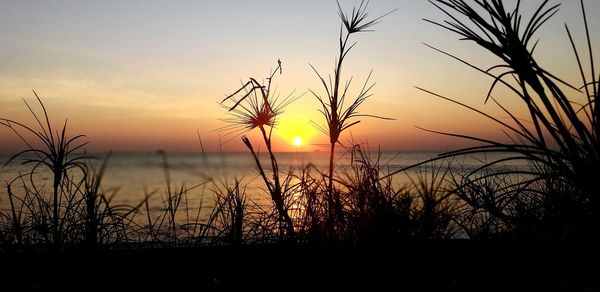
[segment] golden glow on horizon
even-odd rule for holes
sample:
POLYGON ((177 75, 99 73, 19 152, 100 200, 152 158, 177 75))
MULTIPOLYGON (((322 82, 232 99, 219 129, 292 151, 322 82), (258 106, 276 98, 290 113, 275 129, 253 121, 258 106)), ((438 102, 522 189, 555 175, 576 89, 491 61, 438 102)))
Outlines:
POLYGON ((292 105, 281 117, 280 122, 274 131, 280 138, 283 143, 288 145, 283 145, 282 151, 292 151, 297 150, 298 147, 304 147, 312 143, 316 143, 317 140, 326 137, 320 135, 321 133, 310 123, 310 119, 319 118, 317 111, 304 105, 298 103, 292 105))

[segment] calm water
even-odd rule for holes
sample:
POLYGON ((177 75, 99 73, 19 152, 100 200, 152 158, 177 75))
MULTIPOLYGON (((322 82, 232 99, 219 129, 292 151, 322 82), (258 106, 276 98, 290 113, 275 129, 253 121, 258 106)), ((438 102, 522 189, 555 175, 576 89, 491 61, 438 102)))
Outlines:
MULTIPOLYGON (((108 162, 103 181, 102 188, 106 194, 114 195, 113 202, 135 205, 143 200, 147 195, 152 194, 151 199, 155 206, 161 206, 166 196, 167 178, 171 179, 171 189, 190 188, 190 200, 197 201, 226 184, 230 184, 238 178, 246 188, 247 193, 256 198, 267 198, 264 189, 264 184, 258 176, 254 160, 249 153, 167 153, 168 176, 166 171, 164 157, 156 152, 147 153, 113 153, 108 162)), ((309 164, 325 172, 328 166, 328 152, 299 152, 297 153, 277 153, 280 171, 285 172, 297 170, 309 164)), ((428 159, 435 157, 438 153, 430 152, 384 152, 385 153, 370 153, 372 159, 379 157, 379 161, 385 171, 392 172, 428 159)), ((7 182, 18 176, 19 172, 26 172, 28 168, 18 163, 14 163, 0 170, 0 182, 7 182)), ((499 157, 469 157, 456 162, 463 167, 469 169, 480 166, 482 160, 492 160, 499 157)), ((336 169, 340 174, 350 167, 350 154, 339 153, 336 162, 336 169)), ((36 178, 40 185, 45 185, 49 194, 52 182, 50 174, 41 168, 36 178)), ((394 183, 398 185, 409 183, 408 176, 416 174, 418 167, 405 173, 394 175, 394 183)), ((6 189, 3 185, 0 189, 0 205, 6 205, 6 189)), ((261 157, 265 171, 269 171, 268 157, 264 152, 261 157)), ((0 156, 0 161, 5 162, 8 156, 0 156)), ((431 165, 425 165, 421 170, 430 169, 431 165)), ((95 155, 100 158, 104 155, 95 155)), ((101 159, 94 163, 99 164, 101 159)))

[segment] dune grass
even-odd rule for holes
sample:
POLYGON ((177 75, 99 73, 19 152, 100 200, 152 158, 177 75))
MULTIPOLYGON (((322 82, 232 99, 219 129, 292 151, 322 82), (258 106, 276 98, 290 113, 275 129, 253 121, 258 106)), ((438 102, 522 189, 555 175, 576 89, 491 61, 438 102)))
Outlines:
POLYGON ((332 82, 332 75, 328 77, 329 83, 311 64, 311 67, 318 77, 323 87, 324 93, 320 94, 313 90, 309 90, 318 101, 320 105, 319 111, 325 119, 325 124, 313 121, 313 125, 323 133, 329 137, 329 160, 327 193, 328 191, 327 204, 328 210, 326 220, 328 228, 328 232, 331 237, 335 236, 337 223, 344 224, 344 217, 342 213, 341 199, 338 191, 334 189, 334 166, 336 147, 340 142, 340 135, 361 121, 356 119, 368 117, 383 119, 389 119, 379 116, 359 113, 358 109, 372 94, 372 90, 375 84, 370 82, 372 71, 371 71, 350 106, 345 106, 345 101, 352 98, 349 91, 353 80, 352 76, 342 85, 343 74, 342 69, 348 55, 357 43, 353 42, 349 43, 350 39, 358 33, 367 32, 384 17, 394 11, 369 20, 368 10, 369 1, 362 0, 358 7, 354 7, 350 13, 345 13, 338 1, 338 12, 342 25, 339 37, 339 52, 336 58, 332 82))
POLYGON ((278 117, 288 105, 295 101, 300 96, 294 96, 294 91, 284 99, 280 101, 271 89, 272 82, 277 72, 282 73, 282 63, 278 59, 278 67, 268 76, 266 86, 252 78, 239 89, 221 101, 221 105, 228 101, 234 103, 229 106, 223 105, 233 117, 225 120, 231 124, 220 129, 224 131, 228 134, 238 134, 242 132, 258 128, 262 134, 263 142, 267 149, 271 166, 272 177, 268 177, 250 140, 247 136, 243 136, 242 140, 244 144, 249 150, 255 161, 260 175, 263 180, 273 202, 274 203, 281 221, 285 224, 285 229, 289 237, 293 238, 295 234, 293 223, 285 204, 285 199, 286 193, 283 184, 279 167, 272 145, 272 134, 277 122, 278 117))
POLYGON ((477 171, 473 171, 459 183, 461 198, 475 209, 481 209, 512 228, 532 231, 544 238, 594 237, 592 222, 598 222, 598 185, 595 178, 600 166, 600 146, 598 142, 598 111, 597 102, 600 77, 596 76, 591 34, 583 0, 581 1, 582 17, 585 27, 588 62, 583 61, 567 25, 565 27, 582 80, 582 85, 572 85, 548 71, 536 59, 534 53, 537 43, 535 37, 540 28, 558 11, 559 5, 550 6, 548 1, 543 1, 529 16, 522 14, 519 0, 513 8, 508 8, 502 0, 488 0, 472 2, 460 0, 431 0, 432 4, 447 15, 449 20, 442 22, 426 20, 459 35, 464 40, 470 41, 501 60, 499 64, 488 69, 480 68, 464 59, 428 45, 435 50, 453 58, 490 77, 494 80, 484 101, 491 101, 510 118, 508 122, 451 98, 426 90, 422 90, 476 112, 498 124, 512 142, 508 143, 455 133, 439 133, 477 142, 483 145, 445 153, 441 157, 451 157, 473 154, 496 153, 507 153, 509 157, 483 164, 477 171), (507 107, 502 104, 502 98, 493 96, 497 86, 503 86, 520 99, 523 106, 528 109, 529 117, 523 118, 513 115, 507 107), (490 171, 494 166, 510 160, 519 160, 529 163, 530 168, 526 170, 490 171), (496 183, 497 193, 492 197, 482 193, 496 183), (514 180, 514 174, 528 179, 514 180), (477 199, 471 194, 481 194, 477 199))
POLYGON ((370 151, 366 145, 350 145, 343 154, 350 157, 350 166, 346 168, 334 166, 334 153, 343 132, 359 122, 358 108, 371 94, 370 75, 349 107, 344 106, 352 79, 342 84, 342 66, 354 45, 348 41, 355 34, 373 26, 381 17, 368 21, 367 2, 363 2, 348 15, 339 9, 342 25, 339 54, 331 83, 320 75, 326 94, 313 93, 318 99, 326 123, 319 128, 329 137, 330 159, 326 171, 310 165, 286 171, 280 169, 271 138, 278 118, 298 96, 293 93, 280 100, 270 86, 281 68, 281 62, 262 83, 253 78, 221 102, 231 116, 222 130, 230 140, 247 131, 258 129, 268 153, 268 166, 263 165, 249 137, 242 136, 242 141, 253 158, 271 204, 266 205, 253 200, 240 180, 217 182, 200 178, 192 185, 173 186, 167 154, 162 152, 165 188, 145 192, 147 197, 134 206, 112 204, 117 191, 102 187, 109 156, 101 163, 80 153, 86 144, 83 135, 68 136, 66 121, 59 132, 51 123, 41 98, 33 92, 43 114, 39 114, 26 102, 35 126, 8 119, 0 119, 0 123, 21 139, 26 149, 12 156, 7 163, 22 162, 29 169, 6 182, 8 208, 0 210, 0 245, 20 248, 35 246, 54 249, 150 246, 155 247, 239 245, 263 243, 283 243, 297 245, 329 245, 339 243, 354 246, 393 245, 403 241, 459 238, 490 239, 498 238, 559 240, 593 238, 598 220, 598 188, 594 179, 598 172, 598 87, 589 29, 582 0, 583 19, 586 29, 589 63, 587 72, 568 29, 568 34, 583 81, 583 87, 572 86, 548 72, 535 61, 531 41, 537 31, 559 8, 543 2, 530 18, 521 15, 518 5, 510 10, 499 0, 470 2, 458 0, 432 1, 451 19, 446 22, 430 21, 474 42, 504 62, 488 70, 481 69, 465 60, 437 49, 492 78, 492 86, 486 97, 512 119, 506 122, 459 101, 425 90, 436 96, 472 110, 497 123, 513 139, 511 144, 455 133, 437 133, 479 142, 483 145, 450 152, 410 167, 418 169, 418 175, 409 177, 410 184, 397 185, 395 179, 407 169, 392 172, 377 152, 370 151), (495 86, 506 86, 529 110, 528 123, 513 115, 493 94, 495 86), (459 157, 504 152, 499 160, 484 161, 475 169, 462 168, 459 157), (517 169, 504 164, 515 160, 524 161, 529 167, 517 169), (52 182, 49 188, 37 177, 43 173, 51 173, 52 182), (152 196, 162 196, 162 206, 150 205, 152 196))
MULTIPOLYGON (((40 230, 51 232, 51 241, 55 247, 60 246, 64 229, 68 227, 63 219, 67 219, 76 204, 69 192, 79 189, 84 181, 77 182, 73 180, 72 171, 85 172, 84 157, 73 155, 74 152, 85 146, 88 142, 79 142, 84 136, 80 135, 70 138, 66 136, 67 123, 66 119, 60 133, 54 129, 49 120, 48 114, 39 96, 33 92, 44 116, 39 116, 33 108, 25 101, 26 105, 36 122, 36 126, 30 126, 8 119, 0 119, 3 125, 10 129, 28 148, 12 156, 6 163, 7 164, 19 157, 24 156, 23 164, 32 165, 29 175, 31 179, 40 168, 50 171, 52 175, 52 199, 48 205, 43 198, 45 190, 38 190, 35 184, 31 184, 32 190, 26 190, 26 193, 31 194, 30 201, 35 201, 40 207, 39 211, 43 212, 36 219, 40 219, 36 227, 40 230), (65 214, 60 214, 60 210, 65 210, 65 214), (40 148, 35 144, 41 144, 40 148), (62 209, 63 205, 67 207, 62 209)), ((9 188, 14 181, 7 185, 13 216, 13 223, 18 221, 14 211, 15 197, 9 188)), ((16 226, 19 239, 23 239, 19 234, 22 229, 19 222, 16 226)))
MULTIPOLYGON (((202 181, 190 187, 185 185, 173 186, 167 154, 163 152, 156 153, 163 159, 164 188, 146 192, 146 198, 135 205, 116 205, 112 203, 119 190, 102 187, 110 154, 101 161, 69 151, 64 158, 68 161, 81 161, 79 172, 63 172, 56 220, 53 216, 53 196, 48 194, 43 182, 37 177, 40 173, 35 166, 7 184, 9 209, 0 211, 0 225, 2 246, 23 247, 51 247, 55 249, 83 248, 90 249, 117 247, 155 247, 229 245, 284 242, 311 245, 329 242, 333 239, 328 231, 329 195, 327 175, 311 165, 288 171, 280 182, 282 203, 292 223, 293 233, 289 233, 287 222, 281 218, 280 209, 276 204, 266 206, 249 198, 240 180, 229 182, 202 181), (162 205, 150 205, 152 196, 162 196, 162 205), (53 221, 60 223, 55 235, 53 221), (200 202, 192 207, 191 201, 200 202)), ((414 182, 414 189, 395 186, 391 178, 383 180, 386 166, 359 145, 348 150, 352 166, 339 171, 335 179, 340 214, 344 219, 337 223, 335 240, 361 245, 373 244, 382 241, 395 241, 404 239, 433 237, 432 232, 423 232, 424 221, 430 220, 439 210, 430 198, 440 196, 440 202, 446 199, 434 188, 442 184, 446 175, 434 176, 430 190, 422 189, 421 179, 414 182)), ((11 158, 11 164, 21 160, 28 167, 31 159, 25 154, 11 158)), ((451 233, 443 232, 439 237, 450 238, 451 233)), ((37 154, 43 151, 34 148, 37 154)))

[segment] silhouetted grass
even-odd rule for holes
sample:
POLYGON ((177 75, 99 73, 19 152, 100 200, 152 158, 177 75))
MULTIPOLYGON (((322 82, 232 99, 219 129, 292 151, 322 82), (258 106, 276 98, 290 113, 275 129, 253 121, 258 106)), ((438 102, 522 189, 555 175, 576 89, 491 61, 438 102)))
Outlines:
POLYGON ((272 132, 276 125, 278 116, 282 113, 285 107, 295 101, 298 97, 294 96, 294 91, 284 99, 280 101, 271 90, 272 81, 277 72, 282 73, 281 61, 278 59, 278 67, 268 76, 266 86, 252 78, 238 90, 221 101, 221 105, 225 102, 233 102, 232 106, 224 106, 233 117, 225 120, 231 124, 220 129, 226 131, 230 134, 236 134, 256 128, 260 129, 262 135, 263 141, 269 155, 271 165, 272 177, 268 178, 255 150, 251 142, 247 136, 242 137, 243 144, 248 148, 256 163, 259 173, 262 178, 276 208, 281 222, 285 223, 285 230, 290 238, 295 238, 295 232, 293 223, 289 215, 288 210, 285 205, 285 190, 282 189, 279 166, 272 145, 272 132), (243 93, 241 97, 237 96, 243 93))
POLYGON ((56 131, 50 122, 46 109, 39 96, 33 92, 44 116, 39 116, 29 104, 25 103, 38 127, 38 129, 13 120, 1 119, 4 126, 9 128, 28 148, 12 156, 6 163, 7 164, 22 158, 22 164, 31 166, 27 172, 21 174, 6 185, 10 208, 10 217, 3 214, 6 219, 3 226, 5 243, 15 243, 19 245, 44 244, 55 249, 70 245, 86 244, 91 248, 97 244, 121 242, 126 241, 127 223, 132 212, 127 206, 111 206, 110 199, 100 191, 100 183, 104 172, 105 162, 97 173, 89 163, 91 157, 75 153, 88 143, 79 141, 85 136, 79 135, 69 138, 66 133, 66 120, 60 132, 56 131), (46 172, 50 172, 52 179, 52 187, 49 194, 45 184, 39 181, 46 172), (13 186, 18 183, 19 187, 15 189, 13 186))
POLYGON ((56 220, 60 227, 57 232, 53 230, 53 200, 46 193, 45 186, 40 185, 35 172, 24 173, 7 184, 7 195, 9 199, 10 214, 2 213, 1 227, 3 235, 3 245, 30 246, 42 246, 56 248, 68 248, 79 246, 91 249, 109 244, 120 244, 128 242, 132 219, 135 214, 135 210, 128 206, 111 204, 112 195, 102 193, 100 186, 105 166, 105 161, 98 172, 92 165, 87 164, 83 167, 85 175, 81 178, 70 176, 65 177, 66 184, 61 186, 61 195, 62 201, 57 208, 59 216, 56 220), (59 245, 53 241, 57 236, 61 241, 59 245))
POLYGON ((499 124, 514 142, 504 143, 461 134, 440 133, 483 143, 483 146, 460 149, 392 173, 379 152, 372 152, 364 145, 350 145, 343 155, 349 155, 350 165, 344 168, 334 166, 335 149, 343 132, 359 122, 357 109, 371 94, 370 74, 351 106, 343 108, 352 79, 341 85, 343 62, 354 44, 348 44, 351 34, 367 30, 382 17, 367 21, 367 0, 347 15, 339 8, 343 28, 340 34, 340 54, 330 84, 319 74, 327 96, 316 95, 327 123, 319 129, 330 137, 329 167, 324 171, 310 164, 287 172, 280 170, 272 145, 272 131, 285 106, 296 99, 292 94, 279 103, 271 91, 271 83, 281 65, 262 83, 252 78, 236 92, 223 100, 233 116, 222 130, 235 137, 242 132, 258 128, 269 155, 270 169, 264 167, 248 137, 241 138, 254 160, 270 200, 268 204, 249 195, 241 179, 219 182, 208 178, 190 186, 173 186, 167 154, 161 151, 165 187, 145 192, 145 199, 134 206, 113 204, 117 189, 104 189, 103 180, 110 154, 98 166, 92 158, 78 153, 84 145, 83 135, 67 136, 65 123, 59 132, 52 126, 41 98, 34 93, 44 115, 39 115, 25 102, 37 126, 0 118, 0 125, 10 129, 27 147, 9 159, 7 164, 20 160, 29 168, 6 183, 6 209, 0 210, 0 254, 17 249, 0 263, 10 269, 0 281, 0 288, 81 288, 80 281, 99 290, 151 288, 191 290, 200 287, 214 290, 271 287, 304 290, 316 287, 331 290, 383 290, 383 283, 417 290, 504 291, 514 288, 595 291, 598 257, 595 238, 598 222, 598 116, 597 97, 599 92, 586 16, 583 8, 591 72, 586 74, 578 52, 567 28, 583 81, 583 88, 572 87, 545 70, 534 59, 531 41, 537 30, 556 12, 557 6, 548 7, 545 0, 526 24, 518 6, 508 11, 501 0, 430 0, 452 20, 437 24, 475 42, 505 62, 485 71, 464 60, 445 53, 494 79, 488 97, 513 120, 508 123, 473 107, 432 92, 428 92, 472 110, 499 124), (508 87, 528 107, 530 124, 515 116, 491 95, 498 84, 508 87), (508 153, 502 159, 483 161, 474 169, 466 169, 456 157, 490 153, 508 153), (539 240, 592 239, 573 245, 555 246, 539 240), (516 160, 528 162, 526 168, 512 168, 504 164, 516 160), (38 177, 50 172, 52 181, 50 189, 38 177), (568 98, 569 94, 583 94, 584 103, 568 98), (409 183, 398 186, 396 179, 407 174, 409 183), (455 238, 485 239, 489 241, 448 241, 455 238), (162 205, 157 206, 149 199, 161 195, 162 205), (416 175, 405 172, 416 168, 416 175))
POLYGON ((370 82, 372 72, 370 72, 360 90, 350 105, 345 108, 345 100, 351 98, 349 91, 353 78, 351 77, 342 85, 342 68, 347 56, 356 43, 349 43, 350 37, 361 32, 366 32, 383 18, 391 12, 373 19, 368 19, 368 9, 369 1, 362 0, 359 6, 353 8, 350 14, 345 13, 338 1, 338 14, 341 20, 343 29, 340 30, 339 41, 339 53, 336 58, 333 76, 329 76, 329 82, 311 65, 312 69, 317 75, 323 86, 325 93, 320 95, 311 89, 311 93, 317 98, 321 106, 319 110, 325 118, 325 126, 317 122, 312 122, 319 130, 329 137, 329 152, 330 156, 329 163, 328 182, 327 215, 326 219, 328 228, 329 237, 335 237, 336 230, 336 224, 345 224, 338 190, 334 190, 334 163, 335 149, 342 133, 362 121, 355 119, 367 117, 387 119, 379 116, 359 113, 358 109, 372 94, 372 89, 375 84, 370 82))
POLYGON ((52 210, 49 227, 52 233, 52 241, 56 247, 60 246, 61 242, 60 236, 64 227, 60 221, 60 216, 59 211, 63 198, 69 203, 71 202, 70 198, 64 198, 64 190, 72 186, 73 181, 69 181, 69 172, 76 170, 83 171, 84 166, 82 161, 85 157, 73 155, 73 153, 88 143, 78 141, 85 136, 80 135, 69 138, 66 135, 67 121, 63 125, 61 132, 55 131, 50 122, 46 109, 35 91, 34 94, 43 112, 43 116, 39 117, 29 104, 25 100, 25 103, 37 124, 38 130, 19 122, 7 119, 0 119, 3 125, 11 130, 29 148, 12 156, 7 162, 7 164, 20 156, 31 154, 23 160, 23 164, 32 164, 31 176, 41 167, 51 171, 53 176, 52 201, 52 210), (37 142, 42 143, 41 147, 34 146, 37 142), (32 141, 27 135, 34 136, 32 141))
POLYGON ((497 123, 512 141, 508 143, 466 135, 447 133, 442 134, 475 141, 483 145, 445 153, 442 157, 487 153, 508 153, 509 157, 483 164, 478 170, 466 175, 458 185, 458 193, 475 210, 484 210, 503 224, 521 234, 536 234, 542 238, 577 238, 594 236, 599 214, 597 173, 600 169, 600 152, 597 102, 600 77, 596 76, 589 28, 583 1, 581 1, 583 19, 586 31, 589 63, 584 64, 567 26, 566 30, 576 58, 575 64, 581 71, 582 87, 571 85, 549 72, 537 62, 534 53, 537 42, 533 43, 537 31, 557 12, 559 5, 549 6, 549 1, 543 1, 529 18, 521 14, 519 0, 511 10, 501 0, 490 0, 471 2, 460 0, 438 1, 429 1, 446 14, 451 20, 443 22, 428 21, 456 33, 465 40, 472 41, 503 62, 486 70, 480 68, 466 60, 438 49, 434 49, 447 55, 492 78, 493 82, 485 101, 491 100, 510 118, 510 122, 505 122, 482 111, 450 98, 425 90, 434 95, 472 110, 497 123), (520 99, 529 112, 528 120, 515 116, 503 105, 501 100, 492 96, 495 88, 501 84, 520 99), (527 162, 531 167, 527 170, 505 170, 496 172, 492 169, 503 162, 515 160, 527 162), (518 175, 527 179, 514 179, 513 175, 518 175), (491 192, 486 191, 493 187, 497 188, 491 192))
MULTIPOLYGON (((146 193, 146 199, 135 206, 117 205, 111 203, 117 190, 104 191, 101 185, 108 158, 97 168, 86 162, 89 158, 76 153, 86 143, 78 143, 82 135, 68 138, 65 125, 60 133, 55 133, 41 99, 35 95, 44 115, 39 115, 26 103, 39 130, 16 121, 2 118, 2 125, 13 131, 28 148, 9 159, 9 163, 21 158, 30 169, 6 184, 8 209, 0 211, 1 238, 4 245, 40 244, 54 247, 82 245, 92 248, 109 244, 126 244, 137 243, 148 246, 188 245, 241 245, 247 243, 269 243, 293 240, 299 244, 318 244, 334 241, 365 245, 414 239, 483 238, 535 238, 558 239, 583 236, 595 213, 595 187, 593 183, 593 168, 597 167, 595 101, 598 89, 595 77, 582 89, 592 102, 577 109, 561 90, 565 88, 578 94, 574 87, 558 86, 561 81, 544 70, 535 62, 527 42, 557 7, 544 8, 544 3, 523 32, 517 8, 509 14, 499 1, 484 1, 479 4, 495 21, 481 17, 464 1, 433 2, 447 12, 466 16, 467 21, 452 16, 456 24, 441 24, 490 49, 504 59, 510 71, 495 77, 492 87, 503 84, 519 95, 530 108, 532 129, 512 115, 514 125, 507 124, 474 108, 455 101, 499 123, 512 133, 515 143, 507 144, 466 136, 449 134, 489 144, 442 154, 441 158, 495 152, 510 153, 500 160, 484 161, 475 169, 463 169, 454 160, 440 161, 436 158, 419 165, 417 175, 408 177, 410 185, 396 185, 394 172, 389 172, 378 156, 358 145, 349 148, 346 153, 351 161, 349 168, 336 169, 331 162, 325 173, 311 165, 284 172, 280 170, 272 146, 271 134, 284 107, 297 98, 292 95, 278 102, 271 91, 271 83, 281 64, 270 75, 265 86, 253 78, 222 102, 233 102, 227 109, 232 112, 231 125, 222 129, 234 135, 259 127, 269 155, 270 169, 264 169, 248 137, 241 138, 256 161, 259 176, 265 183, 272 206, 249 199, 242 181, 217 183, 203 180, 191 187, 173 186, 166 153, 161 152, 166 187, 146 193), (43 171, 51 172, 53 184, 49 191, 36 177, 43 171), (526 160, 531 167, 523 169, 506 168, 502 164, 513 160, 526 160), (468 20, 483 28, 491 36, 474 34, 466 24, 468 20), (151 206, 151 196, 162 196, 162 206, 151 206), (528 60, 527 67, 512 60, 520 59, 528 60), (510 41, 515 50, 499 45, 510 41), (502 79, 511 74, 518 82, 502 79), (563 118, 553 120, 552 110, 563 118)), ((365 86, 352 106, 342 111, 350 81, 342 89, 337 81, 329 85, 324 81, 328 99, 320 99, 329 126, 322 128, 332 139, 332 150, 339 141, 339 134, 356 123, 357 108, 369 95, 371 86, 365 86)), ((341 78, 341 67, 352 45, 346 45, 351 35, 375 24, 379 18, 367 22, 366 6, 364 2, 348 16, 339 10, 343 26, 339 60, 334 74, 336 80, 341 78)))

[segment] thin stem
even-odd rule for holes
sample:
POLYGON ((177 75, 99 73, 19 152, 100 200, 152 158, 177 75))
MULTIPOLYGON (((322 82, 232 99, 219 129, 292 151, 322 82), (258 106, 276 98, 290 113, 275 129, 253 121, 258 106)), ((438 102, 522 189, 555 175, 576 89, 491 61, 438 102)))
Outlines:
POLYGON ((273 187, 271 191, 271 195, 274 202, 282 219, 286 226, 286 230, 288 234, 293 239, 295 236, 294 226, 290 216, 289 216, 287 208, 285 206, 282 190, 279 178, 278 164, 272 150, 272 146, 270 136, 268 136, 265 129, 263 125, 259 126, 261 131, 263 138, 270 156, 271 166, 272 164, 273 180, 274 180, 273 187))

